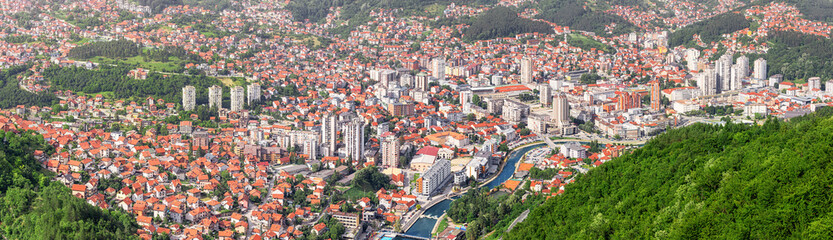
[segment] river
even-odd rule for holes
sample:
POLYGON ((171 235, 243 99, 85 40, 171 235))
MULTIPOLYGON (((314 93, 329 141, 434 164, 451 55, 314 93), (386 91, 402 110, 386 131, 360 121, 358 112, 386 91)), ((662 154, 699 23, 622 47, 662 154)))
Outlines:
MULTIPOLYGON (((449 208, 452 201, 450 200, 444 200, 427 209, 423 214, 405 234, 407 235, 431 239, 431 232, 439 217, 443 215, 449 208)), ((540 147, 546 146, 545 142, 536 144, 530 145, 512 151, 510 154, 505 165, 496 178, 487 184, 482 186, 490 189, 499 186, 509 179, 513 176, 518 162, 527 152, 540 147)), ((403 235, 393 239, 411 239, 403 235)))

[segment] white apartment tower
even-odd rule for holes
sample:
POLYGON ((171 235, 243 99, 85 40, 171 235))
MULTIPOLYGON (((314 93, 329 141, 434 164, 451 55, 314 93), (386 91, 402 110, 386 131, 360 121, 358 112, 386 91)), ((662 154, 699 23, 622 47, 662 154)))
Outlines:
POLYGON ((185 86, 182 91, 182 101, 183 109, 186 111, 190 111, 194 109, 195 105, 195 99, 196 91, 194 86, 185 86))
POLYGON ((829 94, 833 93, 833 79, 826 81, 825 86, 825 92, 829 94))
POLYGON ((210 87, 209 88, 209 108, 212 108, 216 106, 218 109, 223 107, 222 106, 222 87, 215 85, 210 87))
POLYGON ((758 80, 763 80, 767 79, 767 62, 764 58, 760 58, 754 61, 753 75, 752 77, 758 80))
POLYGON ((442 57, 438 57, 433 59, 432 64, 432 71, 433 77, 439 80, 445 80, 445 67, 446 69, 445 59, 442 57))
POLYGON ((562 93, 555 94, 553 101, 553 112, 552 119, 555 124, 559 127, 568 126, 570 125, 569 114, 569 104, 566 95, 562 93))
POLYGON ((430 83, 429 76, 423 73, 421 73, 416 75, 415 80, 415 89, 417 89, 423 91, 428 91, 430 83))
POLYGON ((736 64, 732 66, 731 71, 731 76, 730 81, 731 79, 730 86, 730 90, 738 90, 742 88, 742 83, 743 73, 742 66, 738 64, 736 64))
POLYGON ((539 98, 542 105, 548 105, 552 103, 552 88, 547 84, 538 84, 539 98))
POLYGON ((717 94, 718 92, 717 72, 715 71, 714 66, 708 66, 699 74, 697 83, 701 90, 703 96, 717 94))
POLYGON ((449 160, 439 159, 428 169, 422 174, 422 178, 421 189, 417 189, 421 195, 429 196, 438 189, 442 187, 444 182, 446 182, 451 175, 450 172, 450 167, 451 165, 449 160))
POLYGON ((248 99, 247 97, 248 102, 247 103, 251 105, 253 102, 257 102, 260 101, 261 95, 261 88, 259 84, 257 83, 253 83, 247 86, 247 93, 248 99))
POLYGON ((359 118, 354 118, 346 123, 344 126, 344 139, 345 145, 347 152, 347 156, 352 158, 354 160, 361 160, 364 148, 364 122, 359 118))
POLYGON ((735 64, 739 67, 740 79, 745 78, 749 76, 749 58, 744 55, 743 55, 739 57, 738 57, 735 64))
POLYGON ((302 149, 302 153, 307 155, 309 159, 316 160, 318 155, 319 155, 319 143, 318 138, 313 135, 314 136, 308 136, 304 138, 301 142, 302 149))
POLYGON ((230 92, 231 102, 230 110, 234 112, 236 112, 242 110, 244 106, 245 98, 244 88, 240 86, 235 86, 237 87, 232 88, 230 92))
POLYGON ((337 135, 337 116, 333 115, 326 115, 322 118, 321 135, 321 142, 324 146, 323 154, 326 156, 335 156, 336 145, 337 135))
POLYGON ((399 139, 392 133, 388 132, 384 138, 381 143, 380 150, 382 156, 382 160, 381 164, 384 166, 394 168, 398 168, 399 156, 399 150, 400 146, 399 139))
POLYGON ((812 91, 814 89, 821 89, 821 78, 817 77, 812 77, 807 80, 808 82, 808 86, 807 84, 808 90, 812 91))
POLYGON ((531 58, 527 57, 525 57, 521 59, 521 68, 520 72, 521 76, 521 83, 524 84, 528 84, 533 82, 533 69, 534 67, 531 58))
POLYGON ((715 65, 716 65, 717 81, 718 83, 716 88, 718 93, 731 89, 731 76, 732 58, 732 54, 726 53, 719 58, 715 65))

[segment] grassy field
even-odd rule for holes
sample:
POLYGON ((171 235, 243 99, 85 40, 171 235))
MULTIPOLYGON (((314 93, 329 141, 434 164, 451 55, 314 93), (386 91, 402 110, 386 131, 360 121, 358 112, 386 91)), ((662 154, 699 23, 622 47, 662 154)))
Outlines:
POLYGON ((446 8, 446 7, 447 6, 438 4, 434 3, 436 4, 429 5, 425 7, 425 11, 430 15, 433 16, 437 16, 441 15, 446 8))
POLYGON ((367 197, 370 198, 374 196, 374 192, 368 192, 362 191, 358 189, 352 188, 351 188, 346 191, 342 192, 342 195, 348 199, 355 200, 359 199, 363 197, 367 197))
POLYGON ((321 41, 317 38, 319 37, 311 36, 309 36, 302 39, 300 40, 303 42, 310 41, 310 39, 313 43, 314 48, 315 47, 319 47, 321 45, 321 41))
POLYGON ((228 77, 221 77, 217 79, 219 80, 224 84, 222 85, 229 86, 234 86, 234 80, 232 78, 228 77))
POLYGON ((448 218, 445 216, 444 215, 441 221, 440 221, 436 230, 433 234, 432 232, 432 236, 436 236, 436 235, 444 230, 449 226, 448 222, 448 218))
POLYGON ((605 52, 612 53, 614 50, 609 46, 602 44, 602 43, 583 35, 579 34, 573 34, 569 34, 568 43, 573 46, 581 48, 584 50, 589 50, 594 47, 596 50, 601 50, 605 52))
POLYGON ((230 87, 237 86, 245 86, 246 82, 245 78, 237 77, 218 77, 217 79, 221 81, 225 87, 226 86, 230 87))
POLYGON ((79 46, 91 41, 91 39, 87 38, 81 38, 81 39, 77 41, 72 42, 70 43, 75 44, 79 46))
POLYGON ((120 59, 116 59, 99 56, 90 59, 90 61, 99 63, 104 64, 109 64, 118 65, 120 64, 132 66, 134 67, 147 69, 152 71, 165 72, 176 72, 182 70, 181 65, 182 61, 175 57, 171 57, 169 62, 145 61, 142 56, 138 56, 127 58, 120 59))

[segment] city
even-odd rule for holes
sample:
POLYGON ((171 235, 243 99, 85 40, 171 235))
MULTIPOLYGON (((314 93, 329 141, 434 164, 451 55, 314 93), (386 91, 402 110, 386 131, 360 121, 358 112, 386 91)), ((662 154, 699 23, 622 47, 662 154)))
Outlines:
MULTIPOLYGON (((825 12, 808 10, 813 3, 833 11, 833 5, 812 1, 650 1, 638 3, 545 0, 439 1, 420 2, 287 0, 70 0, 64 1, 0 0, 0 141, 0 194, 0 235, 12 239, 476 239, 644 238, 670 238, 684 229, 668 227, 669 223, 684 224, 668 216, 719 203, 710 193, 733 185, 743 170, 779 166, 755 177, 800 166, 786 163, 742 168, 740 163, 757 157, 737 152, 765 139, 760 132, 808 134, 783 143, 798 148, 830 144, 827 107, 833 106, 833 17, 825 12), (639 200, 672 192, 646 211, 654 215, 612 220, 639 200), (593 194, 581 201, 581 217, 553 210, 582 195, 593 194), (45 205, 61 210, 51 218, 37 215, 45 205), (601 192, 618 190, 648 194, 635 197, 601 192), (665 158, 688 162, 647 164, 665 158), (734 167, 716 167, 737 156, 734 167), (641 180, 643 189, 621 182, 641 180), (644 179, 664 179, 665 183, 649 184, 644 179), (606 176, 620 170, 619 179, 606 176)), ((789 150, 759 151, 782 159, 828 157, 789 150)), ((765 183, 753 182, 742 191, 763 191, 765 183)), ((771 192, 757 192, 749 199, 773 199, 771 192)), ((812 221, 803 219, 794 224, 804 230, 812 221)), ((731 235, 740 238, 770 238, 757 235, 731 235)), ((734 200, 738 210, 748 200, 734 200)), ((826 210, 803 215, 826 216, 826 210)), ((805 176, 804 168, 791 181, 805 176)))

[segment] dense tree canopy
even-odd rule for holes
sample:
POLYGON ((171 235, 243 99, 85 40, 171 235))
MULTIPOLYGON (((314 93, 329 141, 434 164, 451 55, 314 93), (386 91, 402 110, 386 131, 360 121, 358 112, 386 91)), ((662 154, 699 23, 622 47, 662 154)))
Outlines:
POLYGON ((576 182, 567 186, 564 194, 549 200, 530 214, 529 218, 506 235, 508 239, 786 239, 828 239, 833 228, 833 189, 824 186, 833 185, 833 134, 833 109, 825 108, 809 116, 795 118, 788 122, 769 120, 761 126, 748 126, 730 123, 723 126, 699 124, 670 131, 655 138, 643 147, 601 166, 578 178, 576 182))
POLYGON ((812 77, 820 77, 823 79, 828 79, 833 78, 833 40, 817 36, 804 34, 792 31, 778 31, 770 34, 768 40, 772 43, 768 52, 763 55, 750 55, 751 60, 761 57, 767 60, 768 70, 767 68, 768 75, 783 74, 786 80, 806 79, 812 77))
POLYGON ((553 33, 553 29, 546 23, 519 17, 517 12, 507 7, 496 7, 480 15, 474 22, 465 32, 466 39, 483 40, 501 37, 509 37, 518 34, 536 32, 546 34, 553 33))
MULTIPOLYGON (((54 88, 88 93, 113 92, 114 97, 118 99, 128 99, 132 98, 142 100, 149 96, 163 99, 168 102, 175 103, 181 102, 182 94, 182 88, 187 85, 193 85, 196 89, 196 104, 208 104, 208 92, 207 88, 213 85, 223 85, 218 79, 200 75, 193 76, 185 75, 170 75, 158 73, 150 73, 146 79, 140 80, 126 76, 130 69, 125 67, 118 67, 102 66, 101 69, 95 70, 73 67, 50 67, 43 72, 44 78, 52 82, 54 88)), ((228 93, 229 89, 224 89, 224 93, 228 93)))
POLYGON ((351 183, 352 187, 364 191, 374 192, 382 188, 390 189, 392 188, 390 182, 391 181, 390 177, 380 172, 376 166, 372 166, 360 170, 356 172, 355 176, 351 183))
POLYGON ((31 35, 25 34, 21 34, 23 35, 10 35, 3 38, 1 39, 4 41, 8 43, 26 43, 33 42, 35 41, 31 35))
POLYGON ((354 17, 362 17, 363 13, 367 13, 371 10, 379 8, 392 9, 398 8, 408 10, 420 9, 433 4, 447 5, 453 3, 460 5, 468 5, 466 4, 481 5, 497 2, 493 0, 457 0, 453 1, 449 0, 417 0, 405 1, 383 0, 299 0, 297 1, 292 1, 285 7, 292 12, 293 18, 297 21, 301 21, 308 20, 314 22, 324 19, 330 12, 331 8, 342 7, 341 18, 347 20, 354 21, 354 17))
POLYGON ((111 58, 120 58, 133 57, 139 55, 141 52, 137 44, 129 40, 121 39, 122 40, 99 42, 93 42, 73 48, 68 52, 68 57, 79 59, 87 59, 100 56, 111 58))
POLYGON ((793 5, 797 7, 804 16, 804 18, 812 20, 820 21, 833 22, 833 1, 825 0, 762 0, 756 3, 759 4, 767 4, 771 2, 785 2, 793 5))
POLYGON ((6 109, 15 107, 19 105, 32 106, 50 106, 57 102, 58 98, 50 92, 34 93, 24 90, 19 85, 20 81, 18 79, 31 65, 25 65, 15 66, 1 72, 0 73, 0 100, 0 108, 6 109))
POLYGON ((136 0, 137 3, 144 6, 149 6, 154 13, 160 13, 165 8, 169 6, 186 5, 203 8, 215 11, 220 11, 232 7, 240 5, 235 5, 229 0, 163 0, 136 0))
POLYGON ((84 200, 72 196, 68 188, 60 183, 51 181, 51 174, 42 168, 34 153, 40 150, 45 156, 54 153, 54 149, 44 141, 43 137, 33 132, 16 133, 0 131, 0 197, 0 234, 6 239, 126 239, 136 233, 137 225, 132 217, 120 212, 110 212, 88 204, 84 200))
POLYGON ((545 200, 544 196, 539 194, 535 195, 531 194, 524 197, 525 194, 529 192, 526 188, 518 190, 510 195, 503 192, 490 193, 489 189, 483 188, 470 189, 470 190, 460 198, 452 202, 450 208, 446 212, 447 216, 457 223, 468 223, 466 234, 467 239, 477 239, 487 233, 495 231, 498 236, 503 233, 511 222, 524 211, 540 204, 545 200))
POLYGON ((612 31, 613 35, 617 35, 627 33, 636 29, 632 24, 621 17, 600 11, 595 11, 584 7, 584 0, 541 0, 538 4, 539 13, 535 18, 543 19, 557 24, 563 26, 568 26, 575 29, 592 32, 601 35, 606 35, 605 26, 615 22, 618 27, 612 31))
POLYGON ((669 37, 669 45, 673 47, 681 45, 686 45, 690 47, 696 46, 692 37, 694 34, 698 34, 703 42, 707 44, 711 42, 719 41, 722 37, 723 34, 731 33, 742 29, 750 27, 751 21, 747 20, 744 15, 732 12, 727 12, 691 25, 686 26, 671 33, 669 37))

